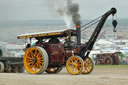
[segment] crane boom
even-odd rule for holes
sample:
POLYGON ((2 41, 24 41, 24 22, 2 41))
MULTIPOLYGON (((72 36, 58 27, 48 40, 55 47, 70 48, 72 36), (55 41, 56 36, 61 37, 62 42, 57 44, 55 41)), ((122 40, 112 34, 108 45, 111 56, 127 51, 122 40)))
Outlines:
POLYGON ((90 50, 92 50, 93 46, 96 41, 96 40, 101 30, 103 27, 106 20, 108 18, 108 16, 112 14, 114 16, 114 14, 116 14, 117 11, 116 8, 113 8, 104 14, 99 22, 91 37, 90 38, 86 46, 84 46, 84 48, 82 49, 82 51, 81 51, 82 53, 80 54, 82 56, 88 57, 89 54, 90 54, 90 50), (85 53, 87 54, 85 55, 85 53), (86 52, 87 52, 87 53, 86 52))

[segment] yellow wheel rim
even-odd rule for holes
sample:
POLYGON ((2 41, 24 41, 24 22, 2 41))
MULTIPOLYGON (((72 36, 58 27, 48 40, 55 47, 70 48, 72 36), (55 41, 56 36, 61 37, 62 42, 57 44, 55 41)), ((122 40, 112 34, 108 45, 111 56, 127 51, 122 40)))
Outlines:
POLYGON ((67 60, 66 65, 67 71, 71 74, 75 75, 80 74, 81 70, 82 72, 83 66, 83 60, 78 56, 73 56, 71 57, 67 60))
POLYGON ((44 56, 42 52, 39 48, 33 47, 32 47, 26 51, 24 58, 24 65, 26 69, 29 73, 35 74, 40 73, 40 72, 44 66, 44 56))
POLYGON ((85 74, 90 74, 88 73, 92 72, 94 66, 93 62, 91 58, 87 57, 84 61, 84 68, 82 73, 85 74))

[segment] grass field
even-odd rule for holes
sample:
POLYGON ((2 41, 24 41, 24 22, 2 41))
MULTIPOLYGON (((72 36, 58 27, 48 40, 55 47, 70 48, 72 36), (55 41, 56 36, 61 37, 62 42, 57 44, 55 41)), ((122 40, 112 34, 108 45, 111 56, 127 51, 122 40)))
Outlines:
POLYGON ((108 73, 115 74, 119 74, 117 73, 122 74, 127 74, 128 76, 128 65, 95 65, 94 69, 92 73, 102 73, 100 74, 104 73, 102 74, 106 73, 110 74, 108 73))
POLYGON ((128 65, 95 65, 95 68, 103 68, 101 69, 105 68, 108 69, 106 68, 111 69, 109 68, 114 69, 120 69, 120 68, 124 69, 128 69, 128 65))

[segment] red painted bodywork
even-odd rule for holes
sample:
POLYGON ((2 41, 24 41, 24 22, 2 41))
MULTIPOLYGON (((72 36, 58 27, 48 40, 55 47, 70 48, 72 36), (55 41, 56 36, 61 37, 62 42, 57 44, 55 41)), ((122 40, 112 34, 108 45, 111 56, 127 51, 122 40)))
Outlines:
POLYGON ((66 59, 71 56, 80 52, 83 47, 84 46, 78 46, 80 47, 75 49, 74 47, 70 49, 66 49, 64 48, 64 44, 53 44, 45 43, 44 46, 47 52, 49 57, 49 61, 51 61, 48 63, 52 64, 55 63, 64 64, 66 59))
POLYGON ((62 44, 46 44, 46 46, 45 47, 48 54, 49 55, 50 63, 59 63, 63 64, 65 60, 64 49, 64 45, 62 44))

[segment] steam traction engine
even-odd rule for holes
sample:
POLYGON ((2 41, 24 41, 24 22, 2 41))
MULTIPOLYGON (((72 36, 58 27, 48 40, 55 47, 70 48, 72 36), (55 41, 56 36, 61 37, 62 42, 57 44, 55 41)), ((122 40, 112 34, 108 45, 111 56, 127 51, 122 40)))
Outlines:
POLYGON ((40 33, 36 33, 19 35, 17 39, 30 38, 30 41, 33 37, 34 38, 38 40, 35 44, 36 45, 33 45, 30 43, 26 45, 24 59, 24 65, 26 69, 29 73, 35 74, 39 74, 44 72, 44 71, 48 73, 57 73, 61 71, 63 66, 66 65, 67 71, 71 74, 79 74, 82 72, 83 74, 87 74, 91 72, 92 72, 94 65, 92 60, 88 56, 93 47, 94 44, 108 16, 112 14, 113 16, 116 12, 116 10, 117 9, 113 8, 112 9, 104 14, 98 24, 91 37, 87 43, 85 44, 81 44, 81 28, 80 24, 76 24, 76 30, 71 29, 67 30, 60 31, 54 32, 50 32, 44 33, 46 32, 40 33), (70 39, 74 36, 75 38, 76 36, 76 40, 75 42, 70 39), (64 38, 65 38, 64 42, 62 44, 61 39, 64 38))

